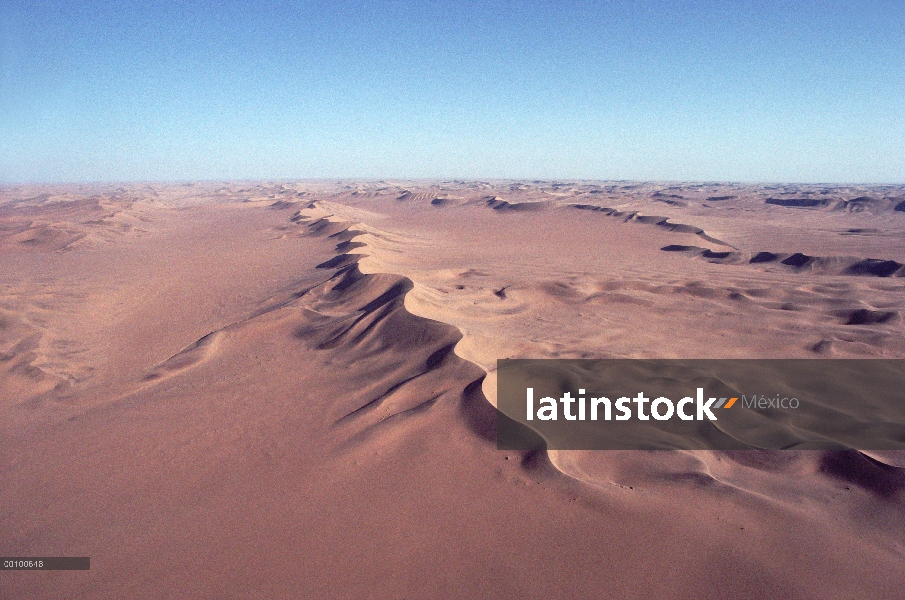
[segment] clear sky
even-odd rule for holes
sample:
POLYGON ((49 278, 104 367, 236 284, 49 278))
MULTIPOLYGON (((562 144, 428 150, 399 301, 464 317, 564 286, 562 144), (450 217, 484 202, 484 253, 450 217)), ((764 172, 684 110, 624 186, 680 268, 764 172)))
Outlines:
POLYGON ((298 178, 545 178, 905 183, 905 0, 800 2, 716 1, 509 2, 505 1, 294 2, 0 1, 0 182, 298 178))

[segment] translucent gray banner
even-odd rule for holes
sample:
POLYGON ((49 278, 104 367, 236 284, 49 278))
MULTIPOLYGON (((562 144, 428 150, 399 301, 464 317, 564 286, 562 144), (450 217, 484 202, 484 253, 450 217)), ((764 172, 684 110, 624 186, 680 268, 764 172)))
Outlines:
POLYGON ((524 451, 545 445, 550 449, 596 450, 731 449, 816 449, 905 450, 905 360, 869 359, 778 359, 662 360, 658 359, 552 360, 507 359, 498 361, 497 402, 497 448, 524 451))

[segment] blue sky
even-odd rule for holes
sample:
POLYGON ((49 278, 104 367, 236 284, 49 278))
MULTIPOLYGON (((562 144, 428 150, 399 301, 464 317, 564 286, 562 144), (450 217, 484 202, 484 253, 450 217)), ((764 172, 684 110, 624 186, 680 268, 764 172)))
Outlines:
POLYGON ((905 2, 714 2, 504 2, 153 2, 22 2, 0 0, 0 182, 33 182, 281 178, 545 178, 905 183, 905 2))

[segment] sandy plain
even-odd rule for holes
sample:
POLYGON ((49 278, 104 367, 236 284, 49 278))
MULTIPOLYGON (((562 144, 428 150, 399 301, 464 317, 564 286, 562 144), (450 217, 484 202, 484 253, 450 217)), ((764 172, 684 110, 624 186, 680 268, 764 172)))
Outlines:
POLYGON ((307 181, 5 187, 0 197, 0 556, 91 556, 89 572, 1 572, 0 598, 588 597, 727 598, 901 598, 905 587, 905 459, 898 454, 845 451, 504 452, 495 447, 495 366, 497 358, 905 358, 905 187, 518 181, 307 181))

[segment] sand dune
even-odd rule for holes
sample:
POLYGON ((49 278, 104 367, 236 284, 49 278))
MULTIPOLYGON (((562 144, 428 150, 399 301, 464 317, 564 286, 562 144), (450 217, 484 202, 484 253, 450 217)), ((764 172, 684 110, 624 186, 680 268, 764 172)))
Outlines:
POLYGON ((905 276, 905 270, 902 263, 892 260, 857 257, 816 257, 797 252, 793 254, 761 251, 753 255, 747 255, 737 252, 716 252, 702 247, 671 244, 661 249, 668 252, 681 252, 715 262, 738 264, 746 262, 752 264, 776 263, 787 266, 796 272, 804 270, 826 274, 836 274, 883 277, 905 276))
POLYGON ((383 182, 154 185, 5 189, 0 207, 0 428, 0 555, 90 555, 91 572, 7 572, 0 574, 2 597, 621 597, 900 597, 905 578, 905 459, 898 453, 843 451, 504 452, 495 450, 495 367, 498 357, 905 357, 902 316, 905 216, 896 209, 905 189, 612 182, 383 182))

